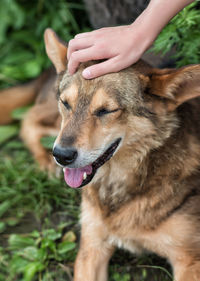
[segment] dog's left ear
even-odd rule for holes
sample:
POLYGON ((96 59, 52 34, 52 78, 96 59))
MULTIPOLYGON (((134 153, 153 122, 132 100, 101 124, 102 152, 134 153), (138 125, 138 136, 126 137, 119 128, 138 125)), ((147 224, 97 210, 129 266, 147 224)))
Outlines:
POLYGON ((147 89, 149 94, 157 96, 163 98, 168 110, 171 111, 175 110, 178 106, 190 99, 200 96, 200 64, 196 65, 192 65, 180 68, 179 70, 173 69, 160 70, 158 69, 153 69, 152 73, 147 76, 141 76, 142 80, 146 84, 145 88, 147 89))
POLYGON ((47 54, 50 60, 51 60, 55 67, 56 68, 56 72, 59 73, 65 70, 67 65, 67 47, 64 42, 61 41, 53 30, 49 28, 48 27, 45 31, 44 36, 45 45, 47 54))

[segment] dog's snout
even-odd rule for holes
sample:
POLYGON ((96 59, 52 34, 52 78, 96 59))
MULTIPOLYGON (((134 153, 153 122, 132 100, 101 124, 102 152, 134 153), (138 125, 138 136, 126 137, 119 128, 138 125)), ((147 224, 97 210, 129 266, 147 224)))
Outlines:
POLYGON ((78 155, 78 153, 76 149, 72 148, 64 148, 60 146, 56 145, 54 149, 53 150, 53 155, 58 163, 64 166, 66 166, 73 163, 76 159, 78 155))

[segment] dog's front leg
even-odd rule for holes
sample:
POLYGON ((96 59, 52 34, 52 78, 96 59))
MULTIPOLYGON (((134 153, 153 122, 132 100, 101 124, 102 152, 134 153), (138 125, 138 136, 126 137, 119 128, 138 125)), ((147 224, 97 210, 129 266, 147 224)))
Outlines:
POLYGON ((80 249, 75 263, 74 280, 75 281, 106 281, 107 279, 107 269, 109 260, 113 252, 113 249, 109 248, 105 248, 105 245, 100 248, 95 248, 91 246, 89 241, 82 241, 81 244, 82 244, 80 249))
POLYGON ((105 226, 101 220, 98 216, 94 215, 94 209, 88 208, 82 212, 82 231, 81 235, 80 248, 76 259, 74 273, 74 281, 107 281, 107 269, 109 260, 115 248, 108 242, 108 234, 105 226))
POLYGON ((200 279, 200 261, 192 262, 191 261, 191 265, 182 264, 178 266, 178 270, 175 266, 175 281, 199 281, 200 279))

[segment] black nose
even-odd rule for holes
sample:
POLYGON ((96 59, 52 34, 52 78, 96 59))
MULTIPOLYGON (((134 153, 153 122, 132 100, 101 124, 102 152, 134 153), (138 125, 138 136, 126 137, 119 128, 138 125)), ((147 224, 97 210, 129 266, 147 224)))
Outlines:
POLYGON ((56 145, 53 150, 53 155, 58 163, 64 166, 71 164, 75 161, 78 155, 77 150, 73 148, 65 148, 61 147, 58 145, 56 145))

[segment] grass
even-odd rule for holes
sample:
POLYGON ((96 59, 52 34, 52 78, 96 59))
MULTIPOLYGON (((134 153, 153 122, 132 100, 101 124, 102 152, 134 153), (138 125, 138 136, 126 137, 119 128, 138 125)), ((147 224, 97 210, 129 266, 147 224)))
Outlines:
MULTIPOLYGON (((50 180, 45 173, 40 171, 37 165, 33 160, 30 154, 19 139, 17 137, 1 145, 0 157, 0 245, 4 245, 0 248, 0 281, 53 281, 72 280, 73 268, 73 263, 78 249, 79 233, 80 231, 78 221, 79 216, 80 196, 81 191, 68 188, 61 177, 60 179, 52 177, 50 180)), ((109 271, 110 281, 168 281, 172 280, 168 271, 169 267, 165 261, 153 255, 144 256, 137 258, 126 252, 118 250, 113 257, 110 263, 109 271)))

